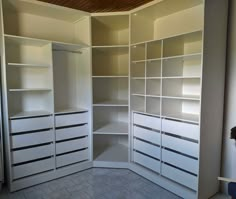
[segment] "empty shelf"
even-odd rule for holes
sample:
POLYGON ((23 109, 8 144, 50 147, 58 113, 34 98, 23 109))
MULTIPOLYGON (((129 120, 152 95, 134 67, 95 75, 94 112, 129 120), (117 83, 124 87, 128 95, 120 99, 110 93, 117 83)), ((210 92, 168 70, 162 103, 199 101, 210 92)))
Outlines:
POLYGON ((106 100, 108 101, 95 102, 93 106, 128 106, 128 100, 106 100))
POLYGON ((105 148, 106 149, 97 150, 93 153, 95 153, 95 161, 101 161, 118 162, 128 162, 128 147, 124 145, 120 144, 116 144, 116 145, 105 148))
POLYGON ((128 78, 128 76, 117 76, 119 75, 115 76, 114 75, 112 76, 93 76, 93 78, 128 78))
POLYGON ((162 98, 171 99, 176 99, 191 100, 200 100, 200 96, 194 95, 181 95, 179 96, 162 96, 162 98))
POLYGON ((123 135, 128 135, 128 123, 122 122, 112 122, 114 123, 109 123, 104 125, 100 125, 100 127, 95 129, 94 134, 106 134, 123 135))
POLYGON ((178 120, 189 122, 196 123, 198 124, 199 122, 199 115, 194 114, 182 113, 175 113, 173 114, 165 114, 164 113, 163 118, 166 118, 178 120))
POLYGON ((40 91, 51 91, 51 89, 45 88, 26 88, 28 89, 25 88, 23 89, 9 89, 10 92, 33 92, 37 91, 35 92, 40 91))
POLYGON ((23 63, 9 63, 6 65, 13 67, 20 67, 35 68, 47 68, 51 66, 47 65, 37 64, 23 63))
POLYGON ((56 109, 55 114, 57 115, 71 113, 72 113, 87 112, 88 110, 82 108, 78 108, 74 107, 76 108, 60 108, 56 109))
POLYGON ((47 111, 41 110, 39 111, 28 111, 16 113, 11 115, 10 118, 10 119, 14 119, 28 117, 34 117, 47 115, 51 115, 52 113, 47 111))

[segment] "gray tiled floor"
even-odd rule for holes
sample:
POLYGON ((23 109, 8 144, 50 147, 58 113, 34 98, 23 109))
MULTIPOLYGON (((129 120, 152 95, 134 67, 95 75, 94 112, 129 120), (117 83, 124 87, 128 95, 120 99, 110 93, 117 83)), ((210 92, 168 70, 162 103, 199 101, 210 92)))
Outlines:
POLYGON ((134 173, 128 170, 122 169, 100 169, 94 168, 68 176, 23 190, 12 194, 8 193, 5 189, 0 195, 0 199, 179 199, 179 197, 156 185, 134 173))

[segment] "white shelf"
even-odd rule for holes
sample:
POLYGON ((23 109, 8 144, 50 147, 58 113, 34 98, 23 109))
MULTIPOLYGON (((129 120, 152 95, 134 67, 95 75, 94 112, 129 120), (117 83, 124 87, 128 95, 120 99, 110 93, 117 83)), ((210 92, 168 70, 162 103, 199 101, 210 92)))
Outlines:
POLYGON ((169 99, 175 99, 190 100, 200 100, 200 96, 192 95, 183 95, 181 96, 162 96, 162 98, 169 99))
POLYGON ((114 75, 112 76, 91 76, 94 78, 127 78, 130 76, 117 76, 119 75, 115 76, 114 75))
POLYGON ((106 101, 96 102, 92 105, 95 106, 128 106, 128 101, 126 100, 108 100, 106 101))
POLYGON ((133 80, 145 80, 145 77, 132 77, 133 80))
POLYGON ((26 88, 28 89, 24 88, 26 89, 9 89, 10 92, 42 92, 51 91, 51 89, 43 88, 26 88))
POLYGON ((132 63, 139 63, 146 62, 146 60, 133 60, 132 63))
POLYGON ((114 123, 109 123, 101 126, 94 131, 94 134, 103 134, 120 135, 128 135, 128 123, 122 122, 112 122, 114 123))
POLYGON ((47 65, 35 64, 19 63, 8 63, 7 65, 11 67, 21 67, 36 68, 48 68, 51 66, 47 65))
POLYGON ((116 144, 116 145, 111 146, 104 149, 100 151, 98 149, 95 153, 95 161, 101 161, 118 162, 128 162, 128 147, 124 145, 120 144, 116 144))
POLYGON ((134 93, 130 95, 136 96, 145 97, 145 95, 144 94, 134 93))
POLYGON ((65 114, 70 113, 74 113, 85 112, 89 110, 87 110, 82 108, 78 108, 74 107, 75 108, 57 108, 55 112, 55 115, 65 114))
POLYGON ((197 56, 201 56, 203 54, 201 53, 193 53, 191 54, 178 55, 174 56, 164 57, 162 58, 164 61, 170 59, 181 58, 185 58, 197 56))
POLYGON ((198 124, 199 122, 199 115, 194 114, 182 113, 175 113, 171 114, 167 114, 162 116, 164 118, 172 119, 177 120, 185 121, 186 122, 190 122, 198 124))
POLYGON ((53 113, 43 110, 39 110, 41 111, 28 111, 16 113, 11 115, 10 118, 11 119, 23 118, 28 117, 34 117, 47 115, 51 115, 53 113))
POLYGON ((128 45, 102 45, 98 46, 94 46, 91 48, 127 48, 130 46, 128 45))
POLYGON ((146 95, 146 97, 157 98, 161 98, 161 96, 159 95, 146 95))
POLYGON ((201 77, 199 76, 171 76, 167 77, 162 77, 162 79, 201 79, 201 77))

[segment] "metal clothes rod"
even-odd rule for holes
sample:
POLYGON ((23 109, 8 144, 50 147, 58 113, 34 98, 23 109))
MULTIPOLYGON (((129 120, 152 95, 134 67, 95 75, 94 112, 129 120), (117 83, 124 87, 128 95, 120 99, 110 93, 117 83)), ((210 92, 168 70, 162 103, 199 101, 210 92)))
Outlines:
POLYGON ((78 54, 82 54, 82 52, 81 51, 77 51, 67 50, 57 49, 53 49, 53 51, 57 51, 61 52, 59 51, 64 52, 62 51, 67 52, 69 52, 78 54))

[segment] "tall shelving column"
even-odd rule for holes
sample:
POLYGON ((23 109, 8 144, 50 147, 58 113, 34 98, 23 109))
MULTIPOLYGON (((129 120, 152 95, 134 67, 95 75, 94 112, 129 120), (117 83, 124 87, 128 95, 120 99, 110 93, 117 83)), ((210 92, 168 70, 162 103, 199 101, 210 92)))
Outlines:
POLYGON ((93 48, 92 52, 93 70, 93 118, 94 164, 95 166, 118 167, 122 168, 127 167, 128 159, 128 129, 129 85, 129 15, 108 15, 104 14, 103 16, 92 16, 92 42, 93 48))

